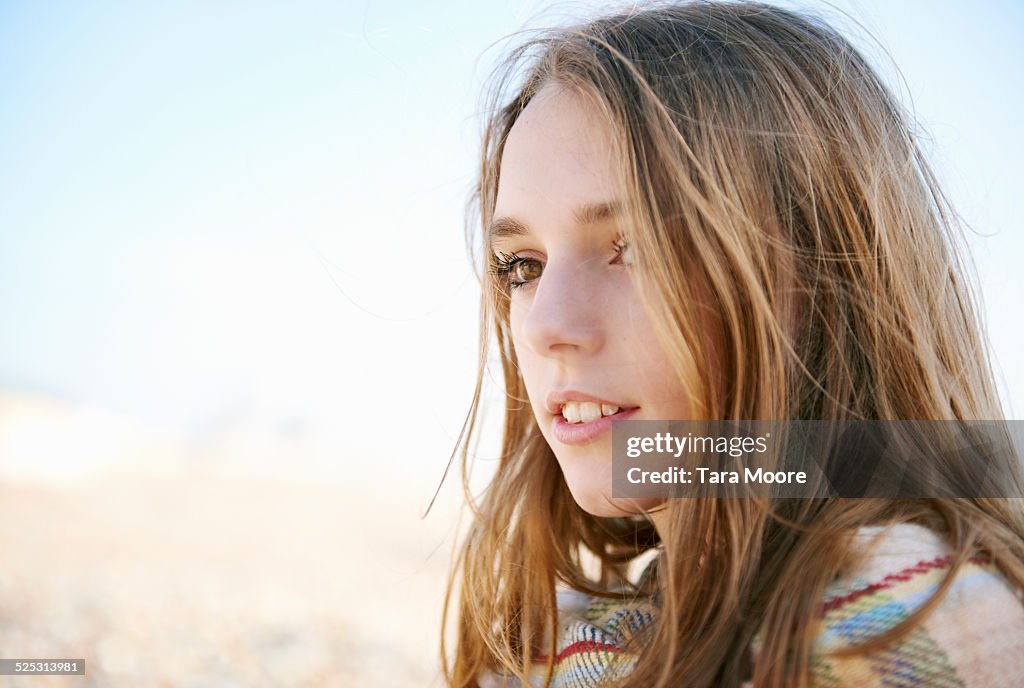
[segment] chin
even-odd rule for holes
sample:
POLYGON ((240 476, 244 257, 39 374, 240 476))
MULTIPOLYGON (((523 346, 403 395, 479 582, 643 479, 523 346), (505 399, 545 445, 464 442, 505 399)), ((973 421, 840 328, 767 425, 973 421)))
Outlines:
POLYGON ((574 500, 581 509, 593 516, 604 518, 624 517, 642 514, 645 510, 653 508, 660 504, 662 500, 644 500, 613 498, 609 490, 603 489, 596 489, 591 485, 586 486, 575 485, 570 482, 569 487, 574 500))
POLYGON ((576 503, 586 512, 592 516, 605 518, 622 517, 633 515, 634 512, 627 511, 615 506, 614 501, 610 502, 605 498, 605 495, 595 497, 588 494, 584 499, 575 498, 576 503))
MULTIPOLYGON (((612 497, 612 470, 611 461, 595 460, 594 450, 585 453, 569 452, 556 453, 556 457, 567 485, 574 500, 579 507, 592 516, 604 518, 626 517, 642 514, 644 510, 656 507, 663 501, 659 499, 629 499, 612 497)), ((609 446, 604 452, 609 455, 611 451, 609 446)))

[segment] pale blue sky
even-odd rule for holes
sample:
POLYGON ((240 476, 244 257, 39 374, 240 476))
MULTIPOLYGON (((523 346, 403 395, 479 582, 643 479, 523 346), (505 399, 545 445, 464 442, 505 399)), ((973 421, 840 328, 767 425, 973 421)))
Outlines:
MULTIPOLYGON (((462 207, 473 166, 479 86, 495 54, 486 47, 537 14, 541 2, 427 4, 423 3, 335 2, 253 3, 7 2, 0 10, 0 387, 52 394, 194 431, 246 418, 293 428, 359 429, 361 437, 417 434, 427 453, 445 454, 466 408, 475 364, 476 290, 462 245, 462 207)), ((863 2, 836 3, 877 36, 903 72, 917 116, 929 133, 926 146, 966 220, 987 237, 974 237, 995 350, 1014 417, 1024 414, 1024 381, 1019 300, 1024 288, 1017 162, 1022 159, 1023 10, 1017 2, 863 2)), ((557 15, 586 13, 587 3, 561 4, 557 15)), ((836 16, 836 10, 817 2, 792 4, 836 16)))

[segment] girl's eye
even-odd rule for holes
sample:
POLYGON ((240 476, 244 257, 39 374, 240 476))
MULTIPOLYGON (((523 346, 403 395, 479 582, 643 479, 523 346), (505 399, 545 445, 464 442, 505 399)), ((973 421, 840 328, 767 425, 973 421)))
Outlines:
POLYGON ((539 278, 543 272, 543 263, 535 258, 521 257, 516 254, 499 253, 495 260, 494 274, 505 281, 510 289, 515 289, 525 285, 539 278))
POLYGON ((514 277, 520 285, 524 283, 532 281, 540 277, 543 271, 543 266, 539 260, 526 258, 518 261, 513 271, 514 277))
POLYGON ((618 238, 613 243, 615 254, 614 264, 618 264, 629 265, 633 262, 628 243, 623 238, 618 238))

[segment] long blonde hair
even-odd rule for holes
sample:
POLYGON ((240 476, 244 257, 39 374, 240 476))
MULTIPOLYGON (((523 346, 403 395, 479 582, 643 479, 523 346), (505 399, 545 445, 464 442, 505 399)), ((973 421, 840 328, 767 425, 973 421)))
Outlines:
MULTIPOLYGON (((518 116, 543 85, 553 83, 587 97, 608 120, 629 194, 625 230, 636 257, 634 275, 698 417, 730 419, 997 419, 1002 418, 957 220, 913 137, 908 118, 860 53, 825 23, 762 4, 694 2, 633 11, 545 34, 514 51, 495 83, 467 236, 484 280, 478 383, 460 442, 465 485, 489 347, 496 343, 507 396, 500 463, 486 494, 472 504, 474 519, 449 585, 444 627, 454 623, 454 652, 441 647, 447 683, 475 687, 481 671, 498 669, 526 680, 535 657, 546 654, 550 678, 555 653, 556 583, 599 596, 626 584, 628 563, 660 542, 648 518, 594 518, 576 505, 530 410, 509 329, 507 298, 491 275, 486 233, 493 214, 503 145, 518 116), (718 320, 714 355, 723 385, 708 384, 711 351, 693 308, 710 298, 718 320), (600 563, 597 575, 587 575, 584 562, 591 554, 600 563)), ((916 521, 943 534, 954 549, 953 567, 935 599, 864 651, 907 633, 935 605, 966 557, 983 552, 1019 587, 1024 587, 1024 525, 1018 501, 980 498, 948 500, 671 500, 669 534, 702 533, 706 537, 664 542, 656 582, 661 610, 629 685, 735 686, 748 677, 758 686, 806 686, 815 621, 826 587, 853 558, 849 535, 864 525, 916 521), (753 667, 749 648, 756 634, 761 640, 753 667)), ((1020 470, 1003 477, 1021 490, 1020 470)))

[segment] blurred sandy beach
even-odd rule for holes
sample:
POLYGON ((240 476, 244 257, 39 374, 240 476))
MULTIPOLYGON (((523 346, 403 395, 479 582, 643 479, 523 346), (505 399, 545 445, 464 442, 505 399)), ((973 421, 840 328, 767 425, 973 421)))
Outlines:
POLYGON ((431 493, 428 485, 299 481, 193 465, 174 472, 170 460, 152 474, 103 466, 62 482, 17 466, 11 444, 28 418, 57 434, 69 432, 70 423, 38 410, 25 416, 26 402, 6 397, 0 418, 0 449, 5 457, 0 493, 0 655, 7 658, 85 658, 86 676, 0 677, 2 686, 178 686, 192 688, 245 686, 439 686, 437 653, 440 613, 455 521, 451 489, 427 519, 418 518, 431 493))

